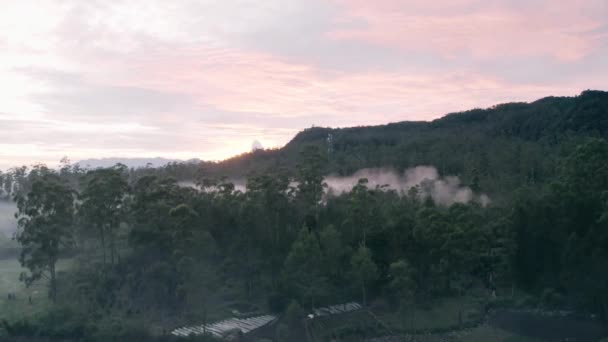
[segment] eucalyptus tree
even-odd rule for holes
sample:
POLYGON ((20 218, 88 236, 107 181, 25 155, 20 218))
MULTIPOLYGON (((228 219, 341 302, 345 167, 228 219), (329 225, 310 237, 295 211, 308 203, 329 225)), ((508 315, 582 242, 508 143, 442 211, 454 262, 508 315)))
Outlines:
POLYGON ((324 191, 327 185, 324 181, 324 174, 327 163, 327 159, 321 152, 318 146, 310 145, 304 148, 300 154, 300 158, 297 167, 297 174, 296 178, 297 184, 297 199, 306 218, 306 225, 312 229, 316 228, 317 222, 319 218, 319 211, 324 191))
POLYGON ((21 279, 28 286, 39 279, 48 279, 50 286, 50 296, 54 302, 57 297, 57 273, 56 266, 62 252, 73 247, 73 225, 75 209, 75 191, 68 186, 59 176, 56 172, 43 166, 37 166, 32 175, 31 189, 28 193, 17 198, 18 211, 17 216, 19 229, 16 235, 16 239, 22 245, 22 251, 19 259, 22 266, 28 269, 29 273, 22 273, 21 279))
POLYGON ((310 303, 312 309, 321 297, 325 296, 328 292, 327 279, 323 273, 323 257, 319 241, 313 232, 306 226, 301 229, 297 239, 293 243, 291 250, 285 261, 284 275, 290 286, 295 292, 296 296, 302 300, 310 303))
POLYGON ((291 209, 292 198, 290 191, 289 179, 285 173, 265 174, 248 178, 246 198, 243 212, 249 233, 244 237, 250 242, 251 248, 259 248, 261 257, 268 266, 271 274, 272 286, 276 287, 284 259, 289 251, 290 244, 295 234, 293 227, 291 209))
POLYGON ((389 287, 398 298, 399 309, 401 313, 404 313, 409 305, 413 304, 417 288, 417 284, 415 279, 416 271, 414 267, 404 258, 390 264, 390 269, 389 274, 390 278, 389 287))
POLYGON ((119 257, 116 244, 117 236, 117 232, 120 226, 121 222, 124 222, 128 213, 125 206, 129 190, 129 186, 126 175, 126 167, 120 164, 110 168, 100 169, 89 171, 83 179, 82 190, 80 197, 80 204, 79 211, 84 221, 84 226, 94 228, 97 233, 101 247, 103 264, 107 263, 107 252, 109 249, 110 259, 110 264, 113 266, 119 257))
POLYGON ((368 297, 368 289, 370 284, 378 278, 378 268, 372 259, 372 255, 371 250, 363 245, 361 245, 357 251, 353 254, 351 259, 352 275, 354 283, 361 289, 362 301, 363 305, 366 306, 368 297))
POLYGON ((211 253, 214 247, 214 240, 204 225, 201 215, 191 207, 197 191, 189 187, 181 187, 175 179, 152 176, 144 176, 134 185, 132 203, 133 226, 129 236, 129 245, 132 249, 129 261, 139 267, 133 270, 132 279, 132 289, 134 294, 146 304, 152 303, 171 306, 180 306, 185 303, 191 283, 191 278, 195 272, 193 267, 199 267, 211 253))

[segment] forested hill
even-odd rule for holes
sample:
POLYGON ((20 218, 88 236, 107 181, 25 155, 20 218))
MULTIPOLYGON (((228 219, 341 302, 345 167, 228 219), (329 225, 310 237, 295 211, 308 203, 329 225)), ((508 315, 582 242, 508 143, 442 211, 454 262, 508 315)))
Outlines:
POLYGON ((608 92, 587 90, 575 97, 547 97, 531 103, 510 103, 497 105, 487 109, 475 109, 465 112, 449 114, 431 122, 401 122, 384 125, 335 129, 315 127, 300 132, 284 148, 247 153, 216 164, 207 165, 207 171, 217 176, 244 177, 252 173, 259 173, 280 168, 294 170, 301 150, 308 145, 319 145, 328 155, 326 172, 342 175, 349 175, 362 168, 377 167, 388 167, 400 170, 419 165, 434 165, 441 174, 458 175, 466 183, 479 182, 479 186, 486 192, 495 193, 521 185, 543 183, 555 173, 556 166, 555 159, 569 151, 587 137, 608 137, 608 92))

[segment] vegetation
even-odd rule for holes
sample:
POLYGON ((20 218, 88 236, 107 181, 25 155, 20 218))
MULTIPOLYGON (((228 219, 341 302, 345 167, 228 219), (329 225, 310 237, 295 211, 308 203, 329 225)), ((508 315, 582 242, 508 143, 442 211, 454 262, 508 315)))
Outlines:
MULTIPOLYGON (((468 319, 473 301, 491 302, 524 290, 545 308, 570 309, 608 319, 608 160, 608 93, 586 92, 575 98, 547 98, 531 104, 509 104, 452 115, 430 123, 400 123, 377 127, 334 130, 315 128, 303 132, 282 150, 258 151, 219 164, 171 165, 165 168, 130 170, 123 166, 85 171, 66 162, 59 171, 40 166, 13 169, 2 175, 2 189, 18 202, 19 230, 16 237, 22 248, 20 262, 29 271, 21 277, 28 286, 48 277, 50 299, 56 303, 29 322, 5 320, 3 333, 15 335, 44 334, 46 321, 53 336, 102 338, 135 334, 163 335, 177 325, 208 322, 228 314, 229 305, 244 301, 258 310, 286 313, 275 335, 281 340, 290 339, 304 314, 316 307, 357 300, 401 330, 416 328, 411 322, 424 321, 424 308, 436 302, 453 302, 455 298, 474 298, 454 310, 457 324, 468 319), (348 174, 363 167, 391 167, 401 170, 415 165, 436 165, 442 175, 458 175, 475 191, 488 193, 494 201, 489 206, 477 201, 441 206, 417 189, 401 192, 371 185, 363 178, 348 193, 328 194, 323 177, 329 173, 348 174), (232 176, 248 172, 246 192, 240 191, 227 179, 216 176, 222 172, 232 176), (56 271, 59 259, 73 259, 73 266, 63 274, 56 271), (197 186, 181 186, 178 180, 193 180, 197 186), (333 146, 327 147, 327 134, 333 134, 333 146)), ((484 313, 477 304, 477 319, 484 313)))

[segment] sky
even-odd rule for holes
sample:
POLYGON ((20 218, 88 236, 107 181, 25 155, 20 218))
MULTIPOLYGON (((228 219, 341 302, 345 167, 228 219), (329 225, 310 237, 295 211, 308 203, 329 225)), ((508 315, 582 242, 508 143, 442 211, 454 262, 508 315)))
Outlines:
POLYGON ((259 140, 264 147, 281 147, 299 131, 312 125, 338 127, 379 124, 407 120, 430 120, 452 112, 514 101, 531 101, 548 95, 573 96, 586 89, 608 90, 608 0, 595 0, 179 0, 0 0, 0 169, 37 162, 55 165, 64 155, 74 160, 110 157, 156 157, 219 160, 250 150, 253 140, 259 140))

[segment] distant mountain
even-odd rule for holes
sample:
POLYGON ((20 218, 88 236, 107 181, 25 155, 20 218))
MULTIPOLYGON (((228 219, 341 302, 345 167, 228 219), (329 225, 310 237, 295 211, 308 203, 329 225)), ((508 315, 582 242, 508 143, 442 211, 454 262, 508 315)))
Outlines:
POLYGON ((129 168, 141 168, 149 166, 154 168, 166 166, 171 163, 178 163, 197 164, 202 161, 198 159, 183 160, 175 159, 169 159, 158 157, 154 158, 112 158, 90 159, 79 161, 74 164, 76 164, 83 168, 91 169, 111 167, 119 163, 125 165, 129 168))

